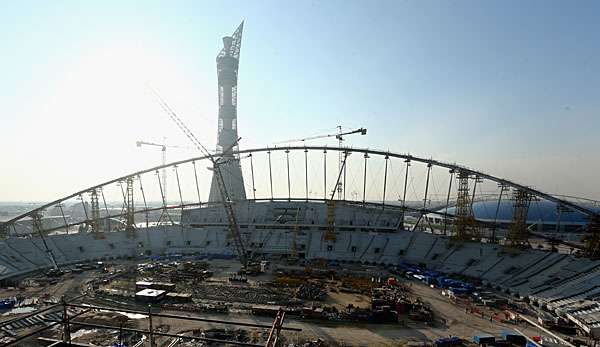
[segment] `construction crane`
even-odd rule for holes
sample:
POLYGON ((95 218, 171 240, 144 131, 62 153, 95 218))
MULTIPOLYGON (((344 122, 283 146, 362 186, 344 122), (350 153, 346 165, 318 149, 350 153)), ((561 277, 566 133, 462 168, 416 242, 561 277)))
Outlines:
POLYGON ((223 205, 228 219, 229 227, 229 231, 233 239, 235 250, 244 269, 248 267, 248 261, 245 247, 242 239, 240 229, 235 214, 230 197, 225 184, 221 168, 221 164, 226 163, 223 159, 237 144, 241 138, 239 138, 230 146, 224 149, 217 158, 201 144, 198 139, 158 93, 153 89, 151 89, 160 105, 170 118, 180 129, 198 150, 199 150, 212 162, 218 188, 221 199, 223 205))
MULTIPOLYGON (((339 151, 338 158, 338 178, 330 199, 326 201, 327 215, 327 230, 325 234, 325 239, 329 241, 336 241, 335 226, 335 204, 334 197, 336 191, 338 194, 338 200, 341 200, 343 190, 343 186, 346 182, 342 183, 342 174, 345 169, 346 160, 349 153, 347 152, 339 151)), ((367 129, 362 127, 351 131, 343 132, 342 125, 337 125, 338 132, 336 133, 312 136, 304 138, 282 141, 274 144, 280 144, 298 142, 304 142, 319 139, 333 137, 338 140, 339 147, 341 148, 344 140, 344 136, 354 134, 367 135, 367 129)))
MULTIPOLYGON (((137 147, 148 146, 153 146, 161 148, 162 158, 162 165, 165 166, 167 161, 167 148, 191 149, 191 147, 187 147, 170 145, 166 145, 165 143, 161 144, 150 142, 140 140, 136 142, 137 147)), ((162 185, 164 193, 164 198, 167 202, 167 173, 166 168, 163 167, 162 172, 162 185)))
POLYGON ((338 131, 337 133, 320 135, 312 136, 304 138, 301 138, 283 141, 277 142, 273 144, 280 144, 298 142, 304 142, 319 139, 333 137, 338 140, 340 148, 344 139, 343 137, 347 135, 355 134, 359 133, 362 135, 367 135, 367 129, 363 128, 356 129, 351 131, 342 132, 342 126, 337 126, 338 131))
MULTIPOLYGON (((350 131, 343 132, 342 125, 337 125, 338 132, 336 133, 328 134, 312 136, 304 138, 295 139, 278 142, 273 144, 281 144, 297 142, 305 142, 320 139, 326 138, 333 137, 338 140, 338 144, 341 149, 344 140, 344 136, 354 134, 367 135, 367 129, 362 127, 354 130, 350 131)), ((338 171, 342 169, 344 158, 344 154, 341 150, 338 155, 338 171)), ((343 184, 340 180, 334 190, 338 192, 338 199, 341 199, 343 188, 343 184)))

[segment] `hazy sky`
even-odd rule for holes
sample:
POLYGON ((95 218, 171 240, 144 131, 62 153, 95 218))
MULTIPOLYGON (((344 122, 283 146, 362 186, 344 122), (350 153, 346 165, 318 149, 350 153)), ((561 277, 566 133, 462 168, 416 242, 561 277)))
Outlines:
MULTIPOLYGON (((394 1, 186 1, 0 1, 0 200, 48 200, 161 162, 159 150, 136 148, 135 140, 161 141, 164 135, 170 144, 187 145, 186 139, 164 114, 144 86, 152 83, 209 148, 215 146, 217 125, 216 56, 222 45, 221 36, 232 33, 242 19, 246 19, 240 65, 238 124, 243 148, 267 145, 277 141, 334 131, 336 125, 368 128, 368 136, 352 138, 352 146, 388 149, 460 163, 552 192, 600 198, 600 2, 594 1, 394 1)), ((169 151, 169 161, 195 155, 189 150, 169 151)))

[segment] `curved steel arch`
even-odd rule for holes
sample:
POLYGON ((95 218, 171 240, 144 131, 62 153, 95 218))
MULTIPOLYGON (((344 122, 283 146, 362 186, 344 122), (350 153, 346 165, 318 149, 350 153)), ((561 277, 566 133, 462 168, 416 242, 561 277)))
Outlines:
MULTIPOLYGON (((285 146, 283 147, 265 147, 250 149, 238 150, 233 152, 234 155, 248 154, 262 152, 305 150, 310 151, 333 151, 353 153, 360 153, 370 155, 376 155, 413 161, 462 172, 523 191, 552 202, 578 211, 590 217, 599 215, 592 209, 532 188, 522 185, 510 180, 498 177, 454 163, 449 163, 432 159, 423 158, 408 154, 402 154, 386 151, 347 147, 311 146, 285 146)), ((127 175, 84 189, 62 198, 43 205, 9 220, 4 222, 2 225, 9 225, 24 218, 32 216, 39 212, 56 205, 64 201, 74 198, 91 191, 112 184, 124 181, 128 178, 137 176, 159 170, 164 168, 177 166, 182 164, 195 162, 203 160, 209 160, 209 156, 199 156, 154 167, 127 175)))

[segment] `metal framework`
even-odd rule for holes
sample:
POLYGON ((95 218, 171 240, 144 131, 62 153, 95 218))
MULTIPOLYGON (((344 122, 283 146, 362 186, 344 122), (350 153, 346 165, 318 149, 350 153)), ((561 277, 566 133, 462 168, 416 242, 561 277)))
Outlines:
POLYGON ((510 246, 518 247, 522 247, 527 245, 529 237, 529 233, 527 227, 527 219, 530 203, 534 197, 529 193, 518 189, 513 192, 513 218, 508 235, 508 242, 510 246))
POLYGON ((135 212, 133 186, 133 180, 134 176, 131 176, 126 179, 126 230, 132 235, 135 230, 135 212))
POLYGON ((12 341, 5 343, 1 347, 19 346, 22 341, 37 335, 56 326, 61 325, 62 342, 71 345, 71 327, 76 326, 106 330, 136 332, 147 336, 150 346, 156 346, 155 339, 160 336, 189 341, 197 341, 222 345, 254 346, 258 347, 267 346, 275 346, 282 331, 299 332, 303 329, 284 326, 285 312, 280 309, 275 318, 272 325, 238 322, 227 320, 210 319, 199 317, 157 313, 150 305, 146 311, 128 309, 123 307, 116 308, 112 307, 92 305, 80 302, 86 294, 67 300, 63 297, 61 303, 49 306, 45 308, 25 315, 12 320, 8 320, 0 323, 0 329, 11 324, 17 320, 35 318, 44 320, 47 324, 43 327, 16 337, 12 341), (264 329, 269 331, 268 338, 265 344, 257 344, 235 341, 180 334, 163 333, 152 325, 155 318, 165 318, 230 326, 264 329), (148 318, 148 329, 125 328, 121 325, 97 324, 77 320, 77 318, 91 311, 105 311, 143 315, 148 318), (62 312, 62 319, 56 320, 41 317, 49 312, 62 312), (69 309, 80 311, 69 316, 69 309))
MULTIPOLYGON (((307 160, 309 154, 325 156, 326 150, 341 153, 346 157, 355 154, 365 162, 357 168, 360 172, 361 194, 348 194, 352 199, 337 199, 336 203, 344 202, 391 208, 399 208, 402 215, 398 227, 403 229, 404 211, 414 211, 406 203, 411 164, 420 163, 426 165, 428 171, 434 168, 446 168, 450 174, 458 179, 457 196, 457 211, 454 216, 447 215, 444 210, 435 212, 427 209, 417 209, 418 214, 437 213, 454 219, 454 230, 460 230, 459 237, 469 239, 478 235, 469 228, 469 221, 477 183, 481 180, 494 182, 502 187, 502 192, 509 188, 538 199, 551 201, 570 211, 577 211, 590 217, 589 233, 599 233, 598 229, 594 227, 596 211, 587 206, 528 187, 511 181, 458 165, 409 155, 376 150, 340 147, 312 146, 288 146, 284 147, 269 147, 234 151, 231 155, 238 156, 244 154, 248 156, 253 178, 257 163, 255 158, 261 154, 268 158, 267 190, 259 196, 253 179, 251 190, 254 201, 270 200, 277 201, 321 201, 334 200, 338 194, 327 195, 332 192, 337 193, 337 183, 346 179, 346 165, 334 175, 326 169, 337 170, 323 160, 323 173, 328 177, 338 176, 336 186, 324 187, 325 194, 319 199, 308 189, 311 187, 320 188, 321 184, 309 182, 309 167, 316 164, 307 160), (389 187, 390 180, 404 181, 400 189, 399 206, 386 201, 387 188, 380 189, 382 196, 375 202, 366 200, 366 163, 378 159, 383 164, 393 159, 403 160, 406 166, 402 177, 392 174, 385 168, 382 184, 389 187), (275 194, 273 171, 271 155, 277 152, 281 153, 283 161, 280 172, 285 172, 294 152, 302 153, 304 170, 293 173, 303 178, 300 182, 290 180, 281 196, 275 194), (304 185, 304 191, 294 196, 294 190, 290 186, 304 185), (469 177, 478 178, 474 183, 472 192, 469 186, 469 177)), ((62 205, 68 200, 80 197, 85 215, 85 221, 70 221, 61 213, 65 222, 60 226, 47 226, 40 222, 36 224, 42 234, 55 230, 64 229, 68 231, 70 227, 82 224, 95 225, 94 219, 99 219, 105 223, 98 223, 106 230, 115 230, 115 225, 109 225, 112 218, 122 218, 125 225, 133 225, 135 214, 144 214, 147 226, 149 212, 163 210, 159 223, 167 222, 173 223, 169 210, 204 206, 208 203, 200 200, 197 173, 191 184, 198 198, 197 202, 184 201, 180 193, 180 202, 174 205, 167 205, 164 196, 160 171, 164 168, 182 167, 187 164, 195 170, 198 163, 210 163, 210 157, 206 155, 155 167, 111 180, 95 186, 87 188, 46 204, 13 218, 1 225, 5 235, 13 233, 15 224, 39 215, 43 215, 46 210, 56 207, 62 211, 62 205), (134 208, 133 194, 133 184, 128 184, 124 192, 124 207, 121 213, 109 212, 104 195, 104 188, 119 182, 132 183, 136 178, 139 182, 139 193, 143 198, 143 207, 134 208), (142 176, 156 172, 157 178, 153 180, 161 192, 162 206, 148 206, 146 200, 148 199, 146 187, 142 187, 142 176), (91 216, 88 211, 90 204, 84 202, 84 197, 95 191, 97 196, 92 201, 91 216), (99 202, 101 196, 106 214, 99 216, 99 202)), ((452 191, 452 183, 449 183, 448 192, 452 191)), ((425 205, 428 198, 426 193, 423 201, 425 205)), ((445 197, 450 203, 450 192, 445 197)), ((145 186, 151 180, 145 179, 145 186)), ((290 176, 293 171, 290 164, 290 176)), ((429 188, 429 181, 424 188, 429 188)), ((342 196, 346 196, 344 188, 342 196)), ((178 184, 179 190, 183 186, 178 184)))
POLYGON ((588 234, 584 241, 586 246, 586 254, 590 257, 595 259, 600 258, 600 215, 594 215, 590 217, 588 228, 588 234))
POLYGON ((479 237, 473 215, 472 200, 469 196, 470 192, 469 187, 469 180, 470 176, 468 172, 460 170, 457 176, 458 181, 456 210, 455 217, 455 232, 454 237, 460 241, 465 241, 474 239, 479 237))

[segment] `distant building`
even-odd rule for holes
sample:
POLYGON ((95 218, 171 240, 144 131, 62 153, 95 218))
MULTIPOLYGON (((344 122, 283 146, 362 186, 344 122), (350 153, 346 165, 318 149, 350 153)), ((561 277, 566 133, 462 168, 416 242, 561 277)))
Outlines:
MULTIPOLYGON (((243 21, 231 36, 227 36, 223 38, 224 47, 219 53, 216 59, 217 64, 218 82, 218 94, 219 104, 218 127, 217 153, 223 153, 223 151, 233 150, 237 149, 238 130, 237 129, 237 87, 239 62, 243 25, 243 21)), ((223 156, 224 162, 221 166, 221 170, 226 189, 231 200, 245 200, 246 197, 239 157, 227 154, 223 156)), ((213 172, 209 198, 209 202, 216 202, 221 200, 221 196, 217 184, 216 178, 213 172)))
MULTIPOLYGON (((531 201, 528 211, 527 223, 531 231, 547 234, 551 233, 559 238, 567 240, 578 240, 583 232, 588 222, 587 216, 578 211, 565 209, 559 210, 556 203, 543 200, 543 201, 531 201)), ((483 222, 497 223, 500 230, 507 230, 512 222, 513 214, 513 201, 508 200, 502 201, 499 206, 497 200, 487 200, 473 203, 473 214, 476 219, 483 222)), ((435 214, 427 214, 425 220, 438 228, 445 223, 443 216, 435 214)), ((448 207, 447 212, 450 216, 455 214, 455 207, 448 207)), ((437 211, 445 213, 447 208, 441 208, 437 211)), ((600 211, 600 207, 588 206, 591 208, 600 211)))

